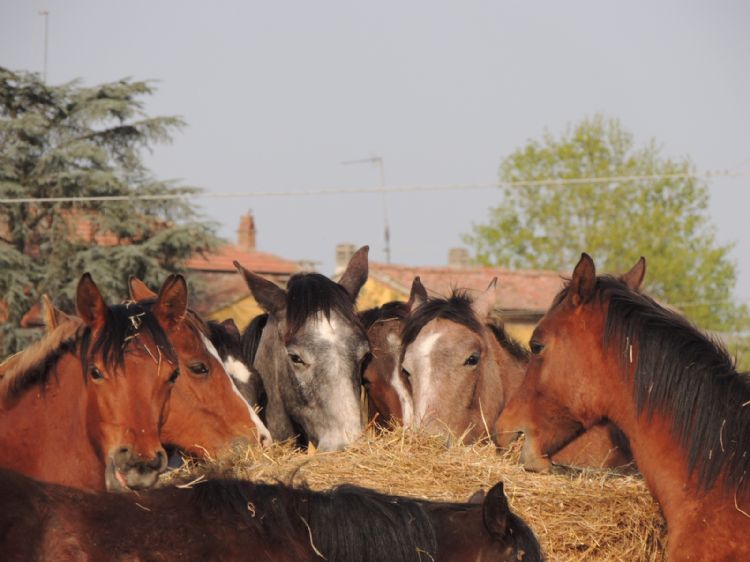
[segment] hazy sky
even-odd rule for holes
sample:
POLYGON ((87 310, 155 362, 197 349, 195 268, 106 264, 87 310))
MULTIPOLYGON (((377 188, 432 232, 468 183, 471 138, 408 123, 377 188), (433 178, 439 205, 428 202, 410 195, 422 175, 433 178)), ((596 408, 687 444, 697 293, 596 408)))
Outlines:
MULTIPOLYGON (((300 190, 327 187, 373 187, 380 182, 377 168, 370 164, 341 166, 341 160, 383 155, 387 185, 432 185, 495 181, 501 158, 546 130, 559 134, 569 124, 596 113, 619 118, 641 143, 655 138, 666 156, 690 156, 700 170, 725 169, 750 172, 750 5, 746 2, 611 2, 389 1, 367 2, 226 2, 67 0, 0 0, 0 64, 15 69, 42 71, 44 35, 40 9, 50 10, 48 81, 58 83, 79 77, 88 85, 126 77, 158 80, 158 93, 147 102, 149 113, 181 115, 189 125, 170 146, 157 148, 147 161, 156 174, 215 192, 300 190)), ((200 201, 206 214, 221 224, 221 235, 234 239, 240 213, 252 208, 257 219, 259 248, 292 259, 317 259, 324 274, 332 271, 336 243, 370 244, 372 259, 383 261, 383 205, 379 194, 290 198, 254 198, 200 201)), ((446 264, 448 248, 461 245, 461 236, 487 217, 487 208, 500 202, 498 190, 387 195, 394 263, 433 265, 446 264)), ((741 268, 737 296, 750 303, 750 177, 711 181, 711 211, 721 242, 736 241, 733 258, 741 268)))

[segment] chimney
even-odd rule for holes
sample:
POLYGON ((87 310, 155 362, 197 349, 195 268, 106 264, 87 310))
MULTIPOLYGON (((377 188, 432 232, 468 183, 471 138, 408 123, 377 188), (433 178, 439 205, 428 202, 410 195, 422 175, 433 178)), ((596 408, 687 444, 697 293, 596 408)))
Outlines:
POLYGON ((468 249, 463 248, 450 248, 448 256, 448 267, 458 269, 468 267, 470 262, 468 249))
POLYGON ((248 214, 241 215, 240 220, 239 227, 237 231, 237 243, 239 248, 244 251, 251 252, 256 250, 256 230, 252 211, 248 211, 248 214))
POLYGON ((336 254, 334 278, 344 272, 349 262, 357 249, 354 244, 347 243, 336 244, 336 254))

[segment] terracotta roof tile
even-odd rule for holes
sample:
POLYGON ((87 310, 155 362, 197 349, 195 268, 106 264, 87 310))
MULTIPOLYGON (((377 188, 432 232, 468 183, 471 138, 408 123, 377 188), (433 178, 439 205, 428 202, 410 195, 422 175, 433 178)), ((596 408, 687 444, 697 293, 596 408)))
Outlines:
POLYGON ((233 261, 237 261, 247 269, 256 273, 265 274, 290 274, 299 271, 300 267, 296 262, 284 259, 265 252, 243 250, 235 245, 228 244, 215 251, 204 255, 197 255, 187 260, 186 267, 192 270, 218 272, 236 272, 233 261))
POLYGON ((371 276, 379 281, 390 285, 408 295, 414 277, 419 275, 423 284, 430 293, 443 296, 449 295, 453 288, 485 290, 493 277, 498 277, 497 294, 497 305, 503 309, 535 312, 541 313, 546 311, 563 285, 563 275, 557 272, 532 270, 516 271, 493 267, 479 267, 452 268, 447 266, 435 267, 423 267, 392 265, 370 262, 369 267, 371 276))

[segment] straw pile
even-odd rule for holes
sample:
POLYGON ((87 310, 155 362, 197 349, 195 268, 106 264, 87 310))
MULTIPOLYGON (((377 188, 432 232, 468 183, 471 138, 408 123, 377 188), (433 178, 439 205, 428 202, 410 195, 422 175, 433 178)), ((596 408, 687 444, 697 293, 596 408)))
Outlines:
POLYGON ((310 454, 296 450, 289 444, 277 444, 267 450, 251 449, 211 463, 187 465, 170 476, 183 482, 208 473, 260 481, 280 481, 291 484, 306 484, 315 489, 324 489, 346 482, 369 487, 387 493, 437 500, 464 501, 479 488, 487 489, 500 480, 504 481, 511 506, 536 532, 548 560, 561 562, 586 560, 609 561, 665 561, 666 528, 658 509, 640 477, 602 470, 569 471, 545 475, 526 473, 518 466, 519 445, 501 455, 489 444, 446 446, 445 440, 398 429, 381 433, 372 431, 344 452, 310 454))

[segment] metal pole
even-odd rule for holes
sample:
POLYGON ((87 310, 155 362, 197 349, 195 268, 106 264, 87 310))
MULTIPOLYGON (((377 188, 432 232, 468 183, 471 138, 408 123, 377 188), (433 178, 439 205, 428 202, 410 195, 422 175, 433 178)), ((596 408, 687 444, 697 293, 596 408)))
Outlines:
POLYGON ((44 17, 44 42, 43 75, 43 82, 47 82, 47 72, 48 50, 48 24, 49 10, 43 10, 38 13, 44 17))

